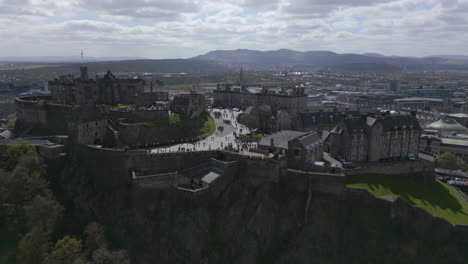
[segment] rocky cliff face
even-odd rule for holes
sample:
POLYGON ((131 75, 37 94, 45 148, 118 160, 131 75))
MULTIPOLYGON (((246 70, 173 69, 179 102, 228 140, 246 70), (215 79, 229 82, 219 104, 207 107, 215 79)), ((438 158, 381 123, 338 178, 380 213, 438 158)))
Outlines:
POLYGON ((315 191, 309 178, 299 176, 289 177, 285 171, 278 182, 258 183, 249 179, 251 173, 246 173, 248 168, 240 166, 231 182, 218 193, 207 193, 200 195, 193 195, 174 190, 156 190, 143 186, 130 185, 111 190, 98 190, 93 183, 94 176, 90 169, 80 165, 80 160, 71 155, 64 169, 57 178, 63 198, 73 202, 80 217, 95 217, 107 225, 108 233, 114 243, 127 248, 134 263, 467 263, 468 232, 456 229, 444 222, 413 214, 411 209, 401 209, 398 204, 347 191, 337 194, 328 194, 315 191))

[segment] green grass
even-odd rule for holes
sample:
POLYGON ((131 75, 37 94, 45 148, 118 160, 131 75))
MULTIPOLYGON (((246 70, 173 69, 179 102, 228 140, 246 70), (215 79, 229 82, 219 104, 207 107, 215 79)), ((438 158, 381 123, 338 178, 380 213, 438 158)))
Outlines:
POLYGON ((0 65, 0 70, 30 70, 43 68, 56 67, 63 66, 60 64, 36 64, 32 65, 0 65))
MULTIPOLYGON (((138 123, 131 123, 134 124, 143 124, 150 127, 155 126, 163 126, 172 127, 176 129, 181 129, 175 134, 180 134, 189 137, 206 137, 211 135, 215 132, 216 128, 214 120, 207 114, 202 115, 197 119, 191 119, 185 115, 179 114, 174 114, 169 116, 169 118, 165 120, 160 120, 150 121, 138 123)), ((129 124, 128 122, 123 124, 129 124)))
POLYGON ((267 134, 262 133, 259 133, 251 135, 252 138, 257 138, 266 136, 267 134))
POLYGON ((135 110, 135 105, 133 104, 119 104, 115 106, 114 105, 113 109, 118 110, 127 110, 127 109, 131 110, 135 110))
POLYGON ((367 189, 371 193, 376 196, 394 196, 398 195, 412 204, 420 206, 433 215, 442 217, 454 224, 459 224, 468 225, 468 203, 464 201, 462 197, 451 187, 437 180, 435 186, 428 186, 417 183, 409 179, 399 178, 393 176, 383 175, 356 175, 352 176, 346 176, 346 181, 347 187, 367 189))
POLYGON ((13 129, 15 127, 16 119, 16 114, 11 114, 13 115, 9 115, 6 119, 7 121, 7 125, 8 129, 13 129))
POLYGON ((201 130, 201 135, 200 133, 199 137, 206 137, 210 136, 215 132, 216 128, 214 120, 211 117, 207 116, 204 122, 203 128, 201 130))
POLYGON ((171 125, 175 125, 180 124, 189 120, 190 119, 186 116, 181 114, 174 114, 169 116, 169 124, 171 125))

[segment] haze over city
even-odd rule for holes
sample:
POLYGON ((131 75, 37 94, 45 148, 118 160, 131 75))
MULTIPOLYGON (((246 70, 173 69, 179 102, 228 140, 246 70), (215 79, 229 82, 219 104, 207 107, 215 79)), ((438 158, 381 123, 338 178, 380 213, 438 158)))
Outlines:
POLYGON ((0 0, 0 23, 7 26, 0 28, 1 44, 0 56, 64 56, 79 55, 81 50, 85 50, 86 56, 117 57, 123 56, 160 59, 165 58, 187 58, 218 49, 244 49, 271 50, 285 48, 302 51, 317 50, 327 50, 339 53, 362 53, 373 52, 386 55, 409 56, 425 56, 447 54, 468 55, 466 46, 468 22, 465 14, 468 9, 468 0, 380 0, 376 1, 364 0, 244 0, 240 1, 186 0, 143 0, 127 1, 123 0, 105 1, 73 0, 52 1, 0 0))

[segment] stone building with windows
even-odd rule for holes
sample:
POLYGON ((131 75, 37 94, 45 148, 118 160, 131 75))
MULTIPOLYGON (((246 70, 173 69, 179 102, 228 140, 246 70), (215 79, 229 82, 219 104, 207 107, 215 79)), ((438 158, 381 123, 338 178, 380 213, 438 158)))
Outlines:
POLYGON ((172 112, 185 115, 192 118, 200 116, 201 114, 205 112, 205 99, 203 95, 191 92, 192 93, 186 94, 176 95, 173 99, 170 105, 170 108, 172 112))
POLYGON ((73 78, 73 76, 62 76, 58 79, 49 82, 48 85, 51 92, 52 100, 54 103, 58 103, 72 105, 85 105, 104 104, 108 105, 127 104, 135 104, 137 100, 137 96, 144 92, 145 81, 142 79, 122 79, 118 78, 109 71, 102 77, 96 77, 96 79, 92 79, 88 78, 87 67, 81 67, 80 70, 81 74, 79 78, 73 78))
POLYGON ((324 146, 321 134, 317 132, 312 132, 288 141, 288 167, 298 169, 306 168, 314 162, 323 160, 323 156, 324 146))
POLYGON ((433 135, 422 135, 420 141, 420 151, 432 154, 437 156, 446 152, 449 152, 462 159, 463 161, 468 162, 468 138, 446 138, 433 135))
POLYGON ((417 157, 419 148, 419 140, 422 130, 415 116, 413 115, 390 115, 382 114, 374 116, 350 117, 346 118, 336 127, 331 132, 327 140, 327 147, 332 157, 339 158, 351 161, 377 161, 392 158, 405 158, 409 156, 417 157))
POLYGON ((307 105, 307 95, 304 88, 290 87, 250 87, 245 85, 235 86, 228 84, 218 84, 216 89, 213 93, 213 100, 215 105, 227 107, 237 107, 247 109, 251 107, 257 108, 253 112, 253 116, 244 118, 249 122, 247 125, 252 128, 261 128, 268 131, 279 131, 282 129, 298 129, 299 113, 306 111, 307 105), (269 106, 268 111, 265 111, 265 106, 269 106), (262 116, 267 113, 267 117, 262 116), (259 120, 260 114, 262 117, 259 120), (255 119, 258 122, 254 123, 255 119))

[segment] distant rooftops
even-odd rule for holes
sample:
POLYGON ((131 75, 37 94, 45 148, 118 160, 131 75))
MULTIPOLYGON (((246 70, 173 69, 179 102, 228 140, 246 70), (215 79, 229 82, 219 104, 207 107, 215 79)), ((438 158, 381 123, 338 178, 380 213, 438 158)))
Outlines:
POLYGON ((396 99, 393 101, 398 102, 416 102, 420 101, 437 102, 441 102, 444 100, 442 99, 435 98, 417 97, 408 97, 410 98, 406 98, 396 99))
POLYGON ((456 121, 452 119, 442 119, 440 120, 435 122, 428 125, 426 128, 430 130, 435 130, 441 132, 453 132, 465 134, 468 133, 468 129, 456 121))
POLYGON ((256 94, 267 94, 283 96, 306 96, 304 88, 300 87, 271 87, 249 86, 244 85, 240 86, 239 85, 223 84, 218 84, 216 91, 219 92, 245 93, 256 94))
POLYGON ((456 113, 454 114, 449 114, 448 116, 452 118, 468 118, 468 114, 464 113, 456 113))

